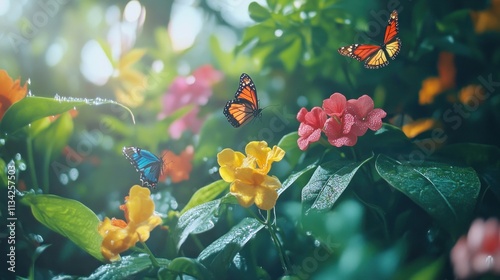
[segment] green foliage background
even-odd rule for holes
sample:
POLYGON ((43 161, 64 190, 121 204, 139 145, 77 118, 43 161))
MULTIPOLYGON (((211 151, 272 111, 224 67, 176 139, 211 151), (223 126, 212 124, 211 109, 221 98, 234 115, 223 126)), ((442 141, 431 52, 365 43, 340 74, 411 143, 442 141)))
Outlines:
POLYGON ((448 254, 458 237, 466 233, 473 217, 500 217, 500 135, 494 132, 500 127, 500 32, 494 30, 476 34, 470 11, 488 10, 491 1, 435 1, 421 0, 357 1, 327 0, 301 1, 268 0, 250 3, 247 8, 253 23, 241 27, 227 20, 223 7, 226 1, 200 1, 193 4, 201 12, 204 27, 191 48, 175 52, 168 31, 172 11, 181 1, 143 1, 148 16, 133 48, 145 49, 145 56, 134 66, 148 81, 143 105, 134 108, 116 104, 112 82, 98 86, 85 79, 80 70, 82 48, 87 41, 96 39, 111 57, 105 37, 109 28, 104 20, 94 22, 92 18, 113 6, 123 12, 126 1, 68 1, 58 5, 57 12, 28 37, 26 33, 36 13, 42 11, 40 2, 32 1, 22 7, 22 16, 1 28, 0 64, 13 78, 30 79, 30 96, 12 106, 0 122, 2 137, 0 166, 6 171, 2 177, 0 205, 3 221, 7 214, 7 166, 11 161, 16 167, 16 185, 26 187, 16 196, 16 274, 22 277, 40 279, 60 275, 107 279, 130 277, 173 279, 182 273, 200 279, 309 279, 407 279, 454 278, 448 254), (139 183, 137 173, 121 153, 122 146, 139 146, 157 154, 166 148, 180 154, 188 142, 194 146, 193 170, 189 180, 179 183, 160 183, 152 198, 168 229, 155 229, 147 243, 160 264, 155 268, 147 256, 130 250, 119 263, 104 264, 99 253, 99 238, 92 229, 105 217, 123 217, 119 207, 131 186, 139 183), (287 153, 283 161, 274 165, 272 172, 284 183, 276 207, 276 228, 290 267, 285 272, 268 230, 256 219, 260 213, 251 207, 251 214, 240 207, 217 172, 216 154, 225 147, 240 151, 251 140, 263 140, 283 148, 287 153), (327 147, 315 143, 304 153, 297 148, 298 109, 320 106, 335 91, 351 99, 367 94, 389 114, 381 130, 361 136, 355 149, 327 147), (186 131, 178 141, 167 134, 171 123, 192 109, 188 105, 164 120, 158 120, 163 96, 178 75, 186 75, 205 63, 224 73, 224 79, 213 87, 213 95, 199 113, 206 118, 198 136, 186 131), (336 49, 351 43, 380 43, 389 13, 397 8, 402 52, 386 67, 376 70, 364 69, 362 63, 339 55, 336 49), (241 72, 248 73, 255 81, 264 117, 236 130, 229 125, 221 112, 226 101, 233 98, 241 72), (437 63, 440 52, 454 53, 456 72, 455 86, 438 96, 432 104, 420 105, 417 98, 424 79, 438 75, 437 63), (434 118, 440 125, 438 130, 429 130, 409 140, 391 119, 404 114, 418 118, 434 118), (471 84, 481 84, 487 95, 481 104, 469 108, 457 101, 461 88, 471 84), (63 58, 55 65, 46 64, 46 50, 53 42, 63 42, 63 58), (154 61, 161 61, 165 67, 155 74, 151 66, 154 61), (44 117, 62 114, 53 123, 44 117), (68 110, 76 108, 79 116, 72 117, 68 110), (61 182, 61 174, 73 179, 61 182), (65 99, 53 99, 57 93, 65 99))

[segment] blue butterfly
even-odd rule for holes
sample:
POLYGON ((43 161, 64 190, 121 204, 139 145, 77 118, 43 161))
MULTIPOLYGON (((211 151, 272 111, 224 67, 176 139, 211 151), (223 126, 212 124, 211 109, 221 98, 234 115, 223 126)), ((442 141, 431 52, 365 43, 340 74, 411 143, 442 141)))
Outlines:
POLYGON ((135 147, 123 147, 122 151, 126 158, 127 158, 140 174, 140 179, 143 186, 145 183, 148 187, 155 188, 158 181, 159 176, 163 171, 163 167, 164 159, 158 157, 152 153, 146 150, 135 147))

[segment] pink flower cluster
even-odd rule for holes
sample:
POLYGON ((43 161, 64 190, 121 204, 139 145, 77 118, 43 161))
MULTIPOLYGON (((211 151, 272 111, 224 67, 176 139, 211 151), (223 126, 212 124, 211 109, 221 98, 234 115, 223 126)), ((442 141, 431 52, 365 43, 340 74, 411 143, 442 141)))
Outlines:
POLYGON ((455 276, 460 279, 475 277, 488 272, 500 275, 500 223, 496 218, 491 218, 485 221, 481 219, 476 219, 471 226, 467 235, 460 238, 452 249, 450 255, 454 270, 455 276))
POLYGON ((203 120, 198 117, 199 107, 206 104, 212 94, 212 86, 223 78, 223 74, 215 69, 210 65, 203 65, 195 70, 191 75, 186 77, 180 76, 175 78, 170 87, 164 96, 162 102, 163 108, 158 117, 162 119, 170 115, 178 109, 191 104, 195 105, 192 110, 181 118, 175 121, 169 128, 169 133, 172 138, 179 139, 184 131, 189 129, 194 133, 198 133, 201 127, 203 120))
POLYGON ((371 97, 364 95, 356 99, 346 100, 345 96, 340 93, 335 93, 323 101, 323 107, 314 107, 309 113, 306 108, 301 108, 297 115, 297 120, 301 123, 298 130, 299 138, 297 142, 300 149, 305 151, 310 143, 318 141, 321 136, 321 132, 324 132, 327 137, 330 144, 337 147, 346 146, 352 146, 356 144, 358 136, 364 135, 368 129, 375 131, 381 128, 382 124, 382 118, 386 117, 386 112, 381 109, 374 109, 374 103, 371 97))

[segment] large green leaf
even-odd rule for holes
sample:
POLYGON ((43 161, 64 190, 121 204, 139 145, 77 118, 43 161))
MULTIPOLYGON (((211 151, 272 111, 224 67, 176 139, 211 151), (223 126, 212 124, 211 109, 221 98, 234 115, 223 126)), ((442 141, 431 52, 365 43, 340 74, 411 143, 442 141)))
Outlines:
POLYGON ((372 158, 371 157, 363 161, 357 162, 336 160, 325 164, 318 167, 302 191, 302 201, 305 212, 307 214, 311 211, 325 211, 331 209, 351 181, 356 172, 361 166, 372 158))
POLYGON ((27 97, 15 103, 7 110, 0 123, 0 132, 7 134, 12 133, 35 121, 45 117, 60 114, 74 108, 87 105, 115 104, 120 106, 130 112, 133 121, 133 116, 128 108, 114 101, 99 98, 95 99, 66 98, 62 97, 54 98, 34 97, 27 97))
POLYGON ((255 219, 247 217, 234 227, 228 232, 212 243, 201 252, 198 257, 199 261, 207 266, 216 275, 223 275, 236 255, 252 237, 253 237, 265 226, 255 219))
POLYGON ((473 168, 467 167, 455 166, 443 163, 426 161, 420 163, 404 161, 398 161, 382 154, 377 157, 375 166, 380 176, 384 179, 392 186, 406 195, 424 210, 442 226, 452 234, 457 234, 461 227, 468 223, 475 206, 480 189, 480 182, 473 168))
POLYGON ((54 195, 44 194, 34 195, 36 194, 27 194, 21 200, 21 202, 31 207, 31 211, 36 219, 50 229, 68 238, 78 246, 100 261, 105 261, 100 251, 100 247, 102 242, 102 238, 98 231, 98 226, 100 222, 98 218, 91 210, 81 203, 75 200, 65 198, 54 195))
POLYGON ((292 170, 295 166, 296 166, 299 161, 300 157, 303 156, 304 153, 300 150, 298 146, 297 141, 299 137, 297 132, 291 132, 291 133, 284 135, 280 140, 277 146, 281 148, 286 151, 285 157, 287 161, 290 165, 292 170))
POLYGON ((188 210, 203 203, 208 202, 214 199, 218 196, 225 190, 228 188, 228 183, 222 180, 218 180, 210 184, 199 189, 194 193, 189 201, 186 206, 182 209, 181 214, 182 215, 188 210))
MULTIPOLYGON (((107 280, 134 279, 136 274, 141 272, 145 272, 153 267, 149 256, 145 254, 137 255, 126 256, 122 257, 121 261, 114 262, 109 264, 103 265, 96 269, 87 279, 92 280, 92 279, 107 280)), ((160 265, 162 267, 166 267, 171 261, 167 259, 156 258, 156 260, 160 265)), ((140 277, 136 279, 143 278, 140 277)))
POLYGON ((177 225, 173 233, 176 239, 177 249, 184 243, 189 234, 198 234, 212 229, 217 221, 223 205, 229 203, 237 203, 237 200, 231 195, 229 194, 222 198, 204 203, 190 209, 180 216, 177 225))
POLYGON ((311 170, 316 167, 316 164, 312 164, 297 172, 290 175, 283 183, 281 188, 277 191, 279 196, 282 193, 292 185, 293 185, 293 183, 303 175, 311 170))
POLYGON ((172 260, 169 264, 167 269, 160 270, 159 275, 161 279, 172 280, 178 279, 184 275, 188 275, 193 277, 199 280, 205 280, 214 279, 212 273, 202 264, 197 260, 184 257, 180 257, 172 260))

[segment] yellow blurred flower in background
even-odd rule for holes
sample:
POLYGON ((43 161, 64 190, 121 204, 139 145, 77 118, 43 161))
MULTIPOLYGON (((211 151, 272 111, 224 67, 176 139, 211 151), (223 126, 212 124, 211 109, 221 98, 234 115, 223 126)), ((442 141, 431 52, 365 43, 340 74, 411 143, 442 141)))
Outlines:
POLYGON ((146 51, 142 49, 132 49, 131 51, 123 55, 118 61, 113 75, 111 78, 110 83, 114 89, 117 101, 131 107, 136 107, 141 105, 144 101, 144 93, 148 86, 147 77, 142 73, 134 69, 133 65, 139 61, 144 55, 146 51))
POLYGON ((138 185, 133 185, 129 192, 129 196, 125 198, 126 203, 119 208, 124 210, 126 221, 114 218, 110 219, 106 217, 99 225, 98 230, 103 238, 101 249, 102 254, 108 261, 115 261, 120 259, 120 254, 135 245, 139 241, 144 242, 149 239, 150 233, 154 228, 162 223, 162 218, 154 214, 155 205, 151 198, 149 189, 138 185))

